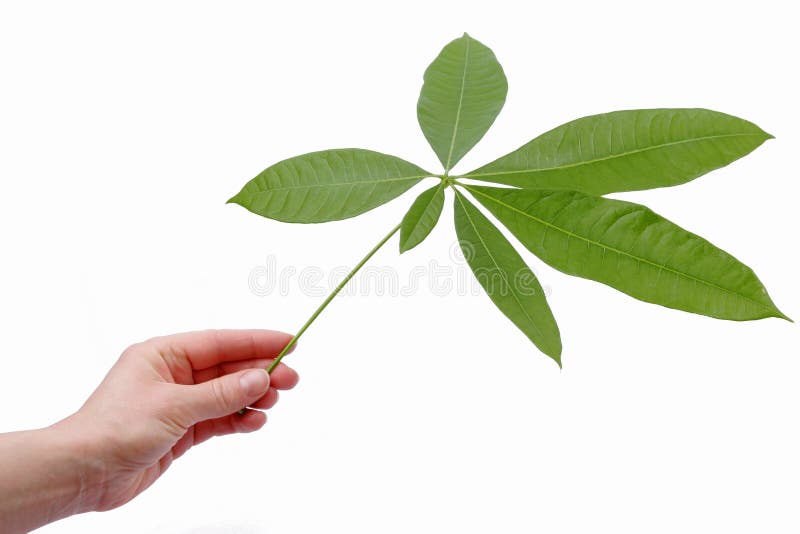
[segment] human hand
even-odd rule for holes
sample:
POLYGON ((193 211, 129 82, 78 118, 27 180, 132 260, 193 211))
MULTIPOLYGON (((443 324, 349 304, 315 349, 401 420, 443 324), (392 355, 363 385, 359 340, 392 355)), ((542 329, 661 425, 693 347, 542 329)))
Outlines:
POLYGON ((290 340, 291 335, 265 330, 212 330, 160 337, 133 345, 125 351, 97 389, 76 414, 55 425, 62 434, 81 436, 91 449, 90 456, 96 459, 90 472, 83 506, 96 510, 109 510, 128 502, 149 486, 179 457, 192 447, 212 437, 258 430, 266 423, 266 414, 258 410, 271 408, 278 401, 278 390, 293 388, 298 380, 298 373, 281 363, 269 376, 265 370, 271 361, 290 340), (245 407, 253 408, 240 415, 236 412, 245 407))

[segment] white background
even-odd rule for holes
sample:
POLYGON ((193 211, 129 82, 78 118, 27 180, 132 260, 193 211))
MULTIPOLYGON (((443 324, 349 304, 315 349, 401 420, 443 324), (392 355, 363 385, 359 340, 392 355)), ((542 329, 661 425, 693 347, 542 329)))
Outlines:
MULTIPOLYGON (((618 109, 649 107, 706 107, 748 118, 777 137, 743 160, 684 186, 627 195, 714 242, 754 268, 783 312, 800 317, 797 260, 798 39, 790 2, 437 2, 30 2, 2 2, 0 9, 0 190, 2 365, 0 372, 0 431, 45 426, 77 409, 127 344, 159 334, 213 327, 264 327, 294 331, 322 299, 291 283, 288 292, 257 297, 248 287, 248 275, 271 255, 280 267, 329 269, 354 264, 402 215, 416 191, 356 219, 322 225, 288 225, 262 219, 224 201, 264 167, 288 156, 325 148, 354 146, 392 153, 434 170, 438 163, 419 130, 414 112, 423 70, 445 44, 465 31, 494 49, 509 78, 508 102, 492 130, 456 170, 467 171, 572 118, 618 109)), ((604 286, 560 274, 524 253, 550 294, 564 340, 564 371, 538 352, 482 295, 439 294, 424 284, 411 296, 370 293, 336 300, 309 332, 291 358, 302 382, 272 410, 267 428, 258 434, 213 440, 180 459, 155 486, 121 510, 72 518, 42 530, 55 533, 549 532, 797 532, 800 464, 798 326, 775 319, 746 323, 719 321, 641 303, 604 286)), ((437 265, 463 270, 449 251, 455 238, 448 206, 440 225, 423 245, 399 258, 394 240, 372 263, 395 269, 401 283, 415 266, 437 265)))

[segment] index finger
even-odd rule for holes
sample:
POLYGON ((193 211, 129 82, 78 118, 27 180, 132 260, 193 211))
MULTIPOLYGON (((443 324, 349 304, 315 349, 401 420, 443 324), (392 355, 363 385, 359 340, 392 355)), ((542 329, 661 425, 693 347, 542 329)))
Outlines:
POLYGON ((274 359, 292 339, 292 335, 282 332, 260 329, 253 329, 235 330, 227 329, 225 330, 210 330, 182 333, 158 338, 154 341, 162 347, 169 350, 176 356, 183 356, 187 359, 194 370, 198 370, 208 368, 224 362, 261 358, 274 359))

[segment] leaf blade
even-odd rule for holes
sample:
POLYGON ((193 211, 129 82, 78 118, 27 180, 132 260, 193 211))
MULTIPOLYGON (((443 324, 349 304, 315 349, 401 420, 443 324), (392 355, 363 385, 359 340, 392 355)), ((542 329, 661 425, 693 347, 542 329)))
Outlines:
POLYGON ((421 193, 408 210, 401 223, 399 247, 401 254, 417 246, 428 236, 438 222, 444 203, 444 181, 421 193))
POLYGON ((772 136, 751 122, 719 112, 703 109, 642 109, 619 111, 585 117, 569 122, 545 133, 516 150, 463 176, 475 179, 525 188, 574 190, 594 195, 680 185, 732 162, 750 153, 772 136))
POLYGON ((496 227, 473 205, 457 190, 454 208, 454 218, 457 235, 465 257, 477 279, 496 306, 544 353, 556 361, 561 368, 561 352, 562 348, 559 330, 538 280, 514 248, 496 227), (521 282, 528 286, 523 290, 521 282), (483 275, 488 272, 492 277, 483 275))
POLYGON ((417 106, 418 120, 423 133, 447 172, 480 140, 492 124, 502 108, 507 94, 507 82, 502 68, 491 49, 466 34, 446 45, 426 70, 417 106))
POLYGON ((788 318, 777 309, 760 281, 750 268, 704 239, 681 228, 641 205, 568 191, 505 189, 467 185, 468 190, 516 236, 524 246, 554 268, 566 273, 601 282, 643 301, 716 318, 734 320, 750 320, 768 317, 788 318), (611 266, 606 259, 617 262, 611 266))
POLYGON ((362 214, 400 195, 431 174, 411 163, 396 157, 364 149, 333 149, 309 153, 284 160, 269 167, 247 183, 229 202, 238 204, 259 215, 284 222, 303 223, 317 223, 344 219, 362 214))

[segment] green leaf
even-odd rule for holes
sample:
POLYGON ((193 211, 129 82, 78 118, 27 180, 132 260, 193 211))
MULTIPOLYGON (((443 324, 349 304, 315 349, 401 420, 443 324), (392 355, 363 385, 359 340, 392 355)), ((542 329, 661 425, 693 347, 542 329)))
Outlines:
POLYGON ((400 254, 415 247, 426 238, 438 222, 444 204, 444 181, 421 193, 411 206, 401 222, 400 237, 400 254))
POLYGON ((507 82, 502 68, 491 49, 466 34, 448 44, 426 70, 417 108, 418 120, 424 134, 447 172, 481 139, 492 124, 502 108, 507 94, 507 82))
POLYGON ((748 121, 726 114, 703 109, 646 109, 613 112, 581 118, 558 127, 536 138, 520 148, 488 164, 464 175, 471 178, 529 189, 574 190, 596 195, 678 185, 694 179, 708 172, 726 165, 748 154, 772 136, 748 121))
POLYGON ((763 285, 750 268, 704 239, 681 228, 641 205, 568 191, 526 190, 467 186, 468 190, 532 252, 559 271, 601 282, 641 300, 677 309, 723 319, 748 320, 770 317, 788 318, 775 307, 763 285))
POLYGON ((415 165, 396 157, 363 149, 335 149, 311 153, 287 159, 269 167, 245 185, 243 189, 227 202, 238 204, 259 215, 284 222, 305 223, 317 223, 344 219, 358 215, 385 203, 400 195, 431 174, 415 165))
POLYGON ((514 248, 496 227, 457 190, 454 211, 456 232, 464 255, 479 282, 496 305, 540 350, 552 358, 561 366, 561 341, 558 327, 546 300, 543 290, 537 279, 514 248))

